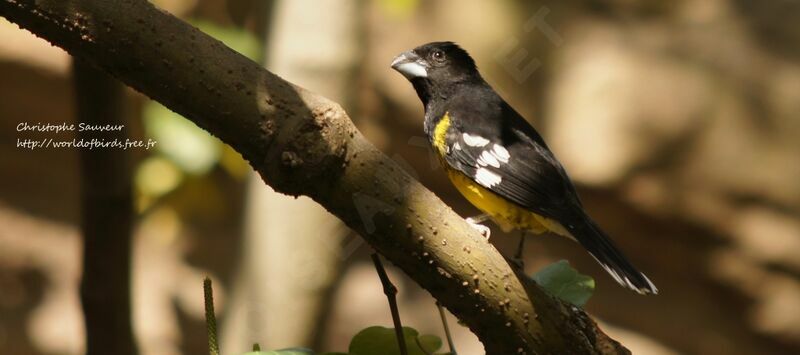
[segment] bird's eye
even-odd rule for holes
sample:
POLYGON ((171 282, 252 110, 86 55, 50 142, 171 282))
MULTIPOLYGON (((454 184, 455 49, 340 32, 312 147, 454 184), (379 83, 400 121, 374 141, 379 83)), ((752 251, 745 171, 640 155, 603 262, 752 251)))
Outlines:
POLYGON ((431 53, 431 56, 435 61, 440 62, 444 61, 445 57, 445 55, 443 51, 439 50, 436 50, 431 53))

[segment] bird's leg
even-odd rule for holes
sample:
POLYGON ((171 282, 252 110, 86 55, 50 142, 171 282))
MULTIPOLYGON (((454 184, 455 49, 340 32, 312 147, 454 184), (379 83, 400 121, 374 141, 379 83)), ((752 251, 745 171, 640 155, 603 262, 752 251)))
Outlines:
POLYGON ((470 224, 474 228, 480 232, 487 240, 490 238, 491 231, 490 228, 484 225, 480 224, 485 221, 490 217, 488 214, 482 214, 477 216, 466 218, 466 222, 470 224))
POLYGON ((526 237, 527 232, 525 230, 521 230, 520 233, 519 241, 516 253, 515 252, 514 259, 515 263, 517 263, 520 268, 524 268, 524 261, 523 257, 524 249, 524 244, 526 237))

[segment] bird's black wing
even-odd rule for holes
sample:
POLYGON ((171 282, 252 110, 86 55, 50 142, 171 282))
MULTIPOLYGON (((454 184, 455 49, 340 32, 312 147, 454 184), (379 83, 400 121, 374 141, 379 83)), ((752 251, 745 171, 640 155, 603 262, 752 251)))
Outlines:
POLYGON ((484 187, 500 196, 525 208, 550 218, 560 219, 564 216, 562 212, 581 205, 576 193, 564 170, 540 137, 524 119, 511 109, 494 112, 503 116, 490 118, 465 117, 477 112, 451 112, 462 117, 453 117, 454 124, 447 136, 448 151, 443 157, 449 166, 465 174, 484 187), (493 127, 486 127, 487 123, 493 127))
POLYGON ((446 137, 447 149, 443 158, 449 166, 472 178, 476 182, 494 193, 531 211, 560 222, 581 245, 622 285, 640 293, 658 293, 657 289, 649 279, 635 268, 619 250, 608 236, 599 228, 583 210, 575 189, 565 171, 541 138, 514 110, 506 111, 502 116, 480 121, 468 117, 464 120, 452 119, 455 124, 446 137))

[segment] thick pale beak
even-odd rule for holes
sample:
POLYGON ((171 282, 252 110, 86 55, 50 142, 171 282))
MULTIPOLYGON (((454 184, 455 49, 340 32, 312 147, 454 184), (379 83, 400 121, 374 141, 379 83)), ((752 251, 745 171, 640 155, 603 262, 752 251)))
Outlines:
POLYGON ((423 77, 427 77, 426 63, 413 51, 406 51, 395 57, 391 64, 391 67, 403 75, 409 80, 414 78, 423 77))

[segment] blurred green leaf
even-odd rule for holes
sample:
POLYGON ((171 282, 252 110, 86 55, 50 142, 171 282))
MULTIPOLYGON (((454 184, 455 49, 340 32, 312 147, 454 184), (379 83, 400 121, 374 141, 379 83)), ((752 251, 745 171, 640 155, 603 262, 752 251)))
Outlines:
POLYGON ((156 148, 184 171, 193 174, 202 174, 206 172, 217 163, 221 154, 221 142, 186 119, 152 100, 144 107, 144 123, 147 136, 151 137, 158 141, 156 148))
POLYGON ((220 159, 220 166, 233 177, 242 180, 247 177, 252 170, 251 166, 243 158, 240 153, 237 152, 229 146, 223 144, 222 149, 222 153, 220 159))
POLYGON ((309 349, 301 348, 289 348, 285 349, 268 351, 257 351, 249 352, 242 355, 315 355, 316 353, 309 349))
POLYGON ((560 260, 545 267, 531 277, 541 286, 551 294, 565 301, 581 307, 586 303, 593 293, 595 286, 595 282, 591 277, 581 274, 575 269, 570 266, 568 261, 564 260, 560 260))
POLYGON ((433 354, 437 350, 439 350, 442 346, 442 341, 439 337, 434 335, 427 334, 418 336, 418 344, 416 341, 415 344, 416 346, 413 348, 419 348, 420 344, 423 349, 419 349, 422 351, 424 349, 423 355, 427 353, 433 354))
MULTIPOLYGON (((348 353, 338 352, 327 352, 318 355, 400 355, 395 335, 394 329, 378 326, 375 326, 364 329, 354 336, 350 344, 348 353)), ((442 347, 442 340, 438 337, 434 335, 419 335, 418 331, 409 327, 404 327, 403 332, 409 355, 425 355, 429 354, 440 355, 447 355, 450 353, 434 353, 442 347), (419 347, 421 346, 425 349, 424 351, 419 347)), ((316 355, 314 351, 304 348, 288 348, 288 349, 265 351, 253 351, 242 355, 316 355)))
MULTIPOLYGON (((389 328, 378 326, 373 326, 363 330, 352 338, 349 348, 349 355, 400 355, 399 349, 395 334, 394 328, 389 328)), ((441 348, 442 342, 439 337, 432 335, 419 336, 418 330, 408 327, 403 327, 403 333, 408 350, 409 355, 426 355, 426 353, 433 353, 441 348), (426 350, 424 352, 417 343, 417 337, 420 345, 426 350)))
POLYGON ((149 156, 139 166, 135 175, 135 184, 139 191, 150 200, 155 199, 171 191, 180 184, 183 178, 183 174, 171 161, 159 156, 149 156))

